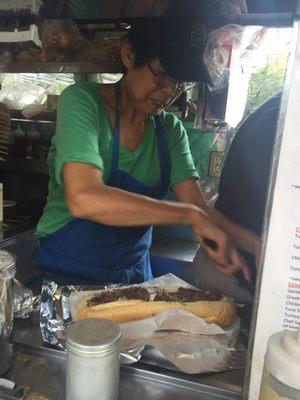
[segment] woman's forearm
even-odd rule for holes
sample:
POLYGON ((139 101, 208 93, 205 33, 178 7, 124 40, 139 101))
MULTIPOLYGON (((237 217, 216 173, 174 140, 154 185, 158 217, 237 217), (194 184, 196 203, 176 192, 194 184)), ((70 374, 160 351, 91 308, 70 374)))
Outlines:
POLYGON ((193 229, 198 240, 215 262, 228 268, 228 274, 241 270, 246 279, 250 280, 248 268, 228 239, 225 233, 215 225, 207 215, 195 204, 186 200, 179 203, 153 199, 149 197, 133 193, 103 184, 101 173, 97 168, 84 164, 69 163, 64 165, 63 176, 67 204, 72 215, 76 218, 81 218, 108 225, 126 227, 171 224, 186 224, 193 229), (214 242, 214 246, 209 245, 214 242))
POLYGON ((120 189, 108 186, 104 186, 101 188, 93 188, 86 190, 72 199, 69 203, 69 207, 73 215, 78 218, 88 219, 100 223, 113 226, 142 226, 160 224, 190 224, 191 219, 190 214, 197 208, 192 205, 159 200, 125 191, 120 189))
POLYGON ((103 183, 101 171, 94 167, 86 164, 74 163, 65 163, 63 171, 63 177, 66 199, 69 210, 74 217, 84 219, 88 219, 100 223, 113 226, 144 226, 156 224, 172 224, 181 223, 190 225, 193 220, 192 214, 196 214, 198 221, 201 220, 201 212, 196 206, 189 204, 180 204, 173 202, 158 200, 110 186, 103 183))

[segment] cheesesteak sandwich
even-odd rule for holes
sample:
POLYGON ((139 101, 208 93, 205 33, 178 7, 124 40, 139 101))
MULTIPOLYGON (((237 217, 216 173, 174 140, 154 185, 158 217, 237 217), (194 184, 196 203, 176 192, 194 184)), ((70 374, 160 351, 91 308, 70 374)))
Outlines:
POLYGON ((236 309, 234 303, 227 299, 223 298, 219 292, 208 292, 200 290, 183 288, 164 288, 152 287, 132 286, 126 287, 103 290, 93 294, 88 295, 80 300, 76 312, 77 319, 94 318, 106 318, 121 323, 153 317, 164 311, 171 309, 180 309, 191 313, 202 318, 208 323, 214 323, 222 327, 229 325, 236 316, 236 309))

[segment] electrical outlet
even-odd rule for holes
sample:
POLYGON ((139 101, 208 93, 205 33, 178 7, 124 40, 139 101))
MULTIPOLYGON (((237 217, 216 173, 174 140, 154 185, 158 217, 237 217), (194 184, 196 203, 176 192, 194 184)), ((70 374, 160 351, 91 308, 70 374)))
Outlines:
POLYGON ((209 177, 220 178, 224 163, 225 159, 225 152, 212 151, 211 154, 210 159, 209 170, 208 175, 209 177))

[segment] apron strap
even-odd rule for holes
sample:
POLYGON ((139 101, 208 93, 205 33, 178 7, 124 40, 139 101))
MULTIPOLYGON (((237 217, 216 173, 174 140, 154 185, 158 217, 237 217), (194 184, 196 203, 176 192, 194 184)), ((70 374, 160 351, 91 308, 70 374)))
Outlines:
POLYGON ((168 187, 170 182, 170 167, 169 154, 167 144, 166 134, 159 115, 155 115, 154 120, 158 143, 158 148, 160 156, 161 168, 163 185, 164 187, 168 187))
POLYGON ((119 143, 120 125, 120 121, 119 108, 121 96, 121 81, 118 81, 115 85, 116 108, 115 123, 115 124, 113 136, 113 151, 112 158, 111 169, 117 169, 118 165, 119 151, 119 143))

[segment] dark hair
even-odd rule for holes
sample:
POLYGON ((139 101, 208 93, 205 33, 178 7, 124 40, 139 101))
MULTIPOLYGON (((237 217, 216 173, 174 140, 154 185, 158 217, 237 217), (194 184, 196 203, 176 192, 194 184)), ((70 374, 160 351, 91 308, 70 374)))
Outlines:
MULTIPOLYGON (((149 26, 144 27, 140 24, 136 24, 132 26, 127 35, 124 36, 123 40, 127 39, 130 41, 135 58, 134 67, 140 67, 147 64, 155 59, 159 58, 159 49, 155 35, 148 30, 149 26)), ((127 69, 124 67, 125 71, 127 69)))
POLYGON ((134 21, 126 37, 130 41, 135 58, 134 66, 139 67, 146 65, 153 60, 158 59, 167 73, 175 79, 179 81, 194 81, 209 82, 210 80, 203 61, 203 54, 207 38, 206 24, 204 20, 200 19, 194 22, 189 18, 174 18, 157 18, 141 19, 134 21))

